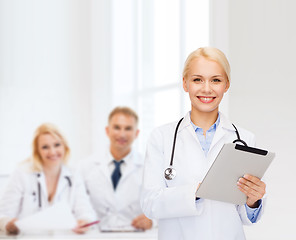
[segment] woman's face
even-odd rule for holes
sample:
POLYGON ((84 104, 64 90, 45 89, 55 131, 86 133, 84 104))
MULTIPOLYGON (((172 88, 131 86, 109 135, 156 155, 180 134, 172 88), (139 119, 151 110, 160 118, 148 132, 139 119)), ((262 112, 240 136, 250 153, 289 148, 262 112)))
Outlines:
POLYGON ((58 165, 60 165, 65 156, 65 148, 63 143, 60 138, 52 136, 51 134, 43 134, 38 137, 38 151, 41 157, 43 166, 47 167, 58 165))
POLYGON ((192 111, 199 113, 210 113, 214 111, 218 112, 218 107, 222 99, 224 94, 229 89, 229 83, 226 75, 222 67, 217 62, 201 57, 192 61, 189 66, 189 70, 187 74, 183 79, 183 87, 185 91, 189 93, 189 95, 192 107, 192 111))

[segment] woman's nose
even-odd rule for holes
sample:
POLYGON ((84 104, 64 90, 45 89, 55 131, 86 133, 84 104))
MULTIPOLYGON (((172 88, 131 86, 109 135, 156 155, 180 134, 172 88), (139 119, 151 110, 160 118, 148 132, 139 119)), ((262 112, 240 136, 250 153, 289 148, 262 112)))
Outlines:
POLYGON ((209 81, 205 81, 203 87, 204 92, 209 93, 211 93, 212 90, 211 85, 209 81))
POLYGON ((51 154, 55 154, 56 151, 54 147, 50 147, 49 150, 50 155, 51 154))

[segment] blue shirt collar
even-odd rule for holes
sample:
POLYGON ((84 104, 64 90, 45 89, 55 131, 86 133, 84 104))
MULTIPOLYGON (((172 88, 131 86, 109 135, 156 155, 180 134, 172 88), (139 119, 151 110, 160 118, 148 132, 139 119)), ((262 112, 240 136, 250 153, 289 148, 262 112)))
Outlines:
MULTIPOLYGON (((216 130, 219 125, 220 121, 220 114, 218 111, 218 117, 215 123, 210 127, 208 131, 215 130, 216 130)), ((203 131, 203 129, 195 125, 191 120, 190 118, 190 121, 196 133, 198 131, 203 131)), ((191 116, 191 111, 190 114, 191 116)))

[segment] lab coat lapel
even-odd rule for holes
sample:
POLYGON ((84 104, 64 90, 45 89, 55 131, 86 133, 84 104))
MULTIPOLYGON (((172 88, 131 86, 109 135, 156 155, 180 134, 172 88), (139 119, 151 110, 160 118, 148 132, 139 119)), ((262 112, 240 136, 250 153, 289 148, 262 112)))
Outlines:
POLYGON ((103 205, 101 206, 105 205, 111 208, 116 208, 116 202, 115 191, 113 190, 113 186, 111 178, 110 166, 109 165, 113 158, 108 148, 105 149, 107 150, 103 153, 98 153, 93 156, 94 165, 93 166, 94 168, 92 182, 97 182, 99 183, 97 187, 99 188, 97 192, 94 190, 96 187, 93 188, 94 193, 93 194, 100 198, 99 194, 104 194, 104 196, 100 199, 103 201, 103 205))
POLYGON ((119 183, 120 185, 120 183, 125 181, 128 177, 135 169, 135 168, 134 164, 130 163, 128 163, 124 172, 122 172, 122 175, 120 180, 119 183))
POLYGON ((222 140, 225 136, 226 138, 227 133, 229 133, 229 131, 233 131, 234 130, 232 125, 230 121, 221 113, 220 114, 220 124, 218 126, 209 150, 209 153, 220 141, 221 143, 221 138, 222 140))
POLYGON ((111 174, 109 166, 110 162, 113 158, 113 157, 110 153, 108 147, 108 151, 105 151, 105 154, 101 154, 96 156, 95 159, 95 165, 97 166, 97 170, 99 171, 97 174, 97 176, 101 176, 99 177, 101 180, 101 177, 106 179, 106 182, 104 179, 103 181, 108 183, 113 188, 111 177, 111 174))
POLYGON ((141 164, 137 162, 137 160, 135 156, 134 157, 135 153, 132 151, 131 153, 127 155, 124 159, 126 162, 126 168, 122 174, 121 178, 119 182, 119 185, 122 181, 123 183, 129 176, 131 174, 139 167, 141 166, 141 164))
POLYGON ((70 182, 66 179, 69 178, 71 182, 71 180, 72 176, 69 170, 64 166, 61 167, 61 172, 59 178, 57 189, 54 198, 54 200, 57 199, 64 190, 66 188, 70 188, 69 183, 70 182))
POLYGON ((201 150, 202 148, 193 127, 191 124, 190 112, 188 112, 185 116, 180 125, 178 130, 178 134, 182 134, 182 131, 186 129, 187 129, 198 144, 200 146, 201 150))
POLYGON ((108 150, 105 154, 105 157, 103 161, 102 162, 102 170, 101 168, 103 176, 107 179, 108 184, 112 187, 109 187, 113 189, 113 184, 111 178, 112 172, 110 172, 110 166, 109 168, 110 161, 114 160, 113 159, 113 156, 111 154, 109 150, 109 147, 108 150))

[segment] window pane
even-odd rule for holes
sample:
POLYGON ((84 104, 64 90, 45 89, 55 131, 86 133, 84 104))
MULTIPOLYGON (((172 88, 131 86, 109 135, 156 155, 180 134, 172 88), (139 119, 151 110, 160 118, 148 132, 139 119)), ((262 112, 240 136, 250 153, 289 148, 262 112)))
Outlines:
POLYGON ((141 53, 143 53, 142 60, 143 68, 142 81, 139 85, 141 89, 162 86, 178 82, 180 74, 180 19, 180 5, 179 0, 160 0, 151 1, 145 0, 143 5, 151 11, 150 15, 145 14, 146 9, 142 8, 142 16, 150 18, 148 20, 142 18, 143 29, 141 30, 143 38, 141 53))
POLYGON ((139 147, 141 151, 145 151, 146 142, 152 130, 156 127, 170 122, 177 121, 180 115, 180 90, 177 86, 176 88, 170 89, 164 91, 160 91, 155 93, 148 93, 140 97, 139 106, 140 125, 139 127, 141 132, 139 139, 140 145, 139 147))
POLYGON ((155 80, 155 86, 162 86, 164 85, 178 82, 179 78, 180 68, 179 60, 180 58, 179 54, 180 42, 180 11, 179 0, 167 0, 163 1, 155 0, 155 20, 154 25, 155 29, 154 42, 154 58, 155 80))
POLYGON ((184 0, 184 8, 183 16, 184 14, 183 24, 185 36, 184 37, 185 58, 190 53, 196 49, 200 47, 209 46, 209 0, 184 0))

